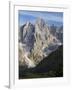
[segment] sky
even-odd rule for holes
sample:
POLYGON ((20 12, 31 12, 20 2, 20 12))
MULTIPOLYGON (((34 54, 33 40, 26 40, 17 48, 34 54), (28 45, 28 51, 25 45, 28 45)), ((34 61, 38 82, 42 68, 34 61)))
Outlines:
POLYGON ((20 26, 24 24, 28 21, 34 24, 36 20, 36 19, 40 17, 40 18, 44 19, 45 22, 49 24, 47 25, 53 25, 51 24, 58 25, 62 25, 63 23, 63 12, 52 12, 38 11, 31 11, 19 10, 18 14, 19 24, 20 26))

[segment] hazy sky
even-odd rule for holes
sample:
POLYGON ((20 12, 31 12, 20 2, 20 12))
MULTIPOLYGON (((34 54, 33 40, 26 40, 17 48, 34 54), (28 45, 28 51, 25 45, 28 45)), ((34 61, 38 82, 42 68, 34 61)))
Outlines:
POLYGON ((19 10, 19 25, 23 25, 24 24, 28 21, 32 22, 30 23, 35 23, 36 19, 39 17, 44 19, 46 23, 50 24, 61 25, 63 24, 63 13, 61 12, 52 12, 38 11, 31 11, 19 10))

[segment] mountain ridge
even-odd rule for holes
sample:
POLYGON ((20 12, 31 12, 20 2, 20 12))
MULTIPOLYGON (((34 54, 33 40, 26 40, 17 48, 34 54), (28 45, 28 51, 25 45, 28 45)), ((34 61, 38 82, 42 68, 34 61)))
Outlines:
MULTIPOLYGON (((55 38, 57 37, 53 35, 52 34, 49 29, 48 26, 45 21, 41 18, 37 18, 36 23, 35 21, 35 25, 34 25, 29 22, 28 22, 21 27, 20 26, 19 35, 19 48, 22 54, 25 55, 23 54, 27 55, 28 59, 29 59, 33 62, 34 62, 35 66, 40 62, 42 61, 40 60, 44 60, 42 59, 48 56, 48 55, 54 51, 62 44, 59 39, 55 38)), ((24 56, 21 55, 19 58, 19 60, 20 64, 25 65, 25 62, 27 63, 24 56), (24 63, 22 63, 22 61, 23 60, 24 63), (20 59, 22 58, 22 60, 20 59)), ((27 67, 29 67, 29 64, 27 64, 27 67)), ((34 66, 34 65, 32 66, 30 66, 30 68, 34 66)))

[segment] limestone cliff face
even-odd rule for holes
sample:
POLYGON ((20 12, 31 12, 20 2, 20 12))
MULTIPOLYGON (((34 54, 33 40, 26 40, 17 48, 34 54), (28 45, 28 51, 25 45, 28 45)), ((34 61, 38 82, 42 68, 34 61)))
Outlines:
MULTIPOLYGON (((20 39, 19 37, 19 43, 23 44, 22 45, 22 49, 23 47, 22 53, 25 55, 26 54, 29 60, 30 60, 34 63, 31 65, 35 66, 44 58, 50 54, 52 52, 57 49, 58 46, 61 45, 61 42, 53 35, 51 33, 48 27, 48 26, 43 19, 39 18, 38 17, 35 23, 35 25, 34 25, 29 22, 28 22, 20 28, 19 35, 20 39)), ((25 60, 26 56, 24 59, 25 62, 22 63, 26 63, 26 58, 25 60)), ((19 58, 20 60, 21 62, 21 54, 19 58)), ((20 54, 20 51, 19 52, 20 54)))

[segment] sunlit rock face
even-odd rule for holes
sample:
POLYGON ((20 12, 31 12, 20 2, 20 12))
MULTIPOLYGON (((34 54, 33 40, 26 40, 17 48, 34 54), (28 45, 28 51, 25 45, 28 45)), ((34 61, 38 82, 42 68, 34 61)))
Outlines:
POLYGON ((58 36, 53 35, 50 31, 47 24, 46 23, 42 18, 37 18, 37 19, 34 25, 29 22, 28 22, 22 26, 20 27, 19 34, 19 61, 20 63, 18 64, 23 65, 25 65, 29 68, 35 67, 37 64, 52 52, 56 50, 58 47, 59 46, 62 44, 61 41, 56 37, 58 36))

